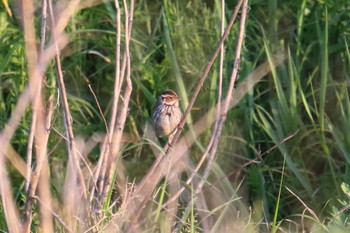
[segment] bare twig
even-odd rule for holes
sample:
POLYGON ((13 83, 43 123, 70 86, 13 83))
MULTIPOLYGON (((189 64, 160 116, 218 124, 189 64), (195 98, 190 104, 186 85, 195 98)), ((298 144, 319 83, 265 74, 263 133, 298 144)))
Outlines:
MULTIPOLYGON (((35 129, 37 118, 37 113, 35 105, 33 101, 33 112, 32 116, 31 127, 28 139, 27 150, 27 158, 26 163, 27 161, 27 166, 26 185, 25 189, 28 193, 28 191, 30 180, 32 159, 32 155, 34 139, 35 129)), ((41 54, 44 50, 46 34, 46 27, 47 7, 47 2, 46 0, 42 0, 41 27, 40 49, 41 54)))
POLYGON ((73 232, 61 217, 52 209, 50 204, 48 204, 42 200, 41 199, 39 196, 36 196, 32 197, 39 201, 41 205, 49 211, 50 211, 53 216, 55 216, 55 217, 67 231, 71 233, 72 232, 73 232))
MULTIPOLYGON (((24 214, 24 228, 26 232, 29 232, 32 218, 31 207, 32 209, 33 198, 36 189, 37 183, 43 167, 46 168, 45 163, 46 158, 47 154, 47 149, 46 149, 48 137, 47 133, 46 124, 47 120, 52 120, 50 119, 44 119, 42 114, 43 108, 42 82, 39 81, 38 91, 34 92, 34 97, 32 103, 32 119, 30 132, 28 140, 27 151, 27 166, 26 185, 27 197, 24 214), (31 178, 32 150, 33 151, 34 136, 36 136, 37 147, 37 164, 36 168, 34 172, 33 181, 31 178)), ((46 20, 47 4, 46 0, 42 0, 41 29, 40 54, 43 54, 44 50, 46 33, 46 20)), ((44 228, 46 232, 53 232, 53 227, 52 222, 51 215, 45 212, 42 208, 43 219, 44 218, 41 222, 43 230, 44 228)), ((45 179, 43 182, 43 185, 47 184, 49 180, 45 179)), ((47 199, 50 199, 50 194, 46 192, 47 199)), ((28 57, 28 61, 33 58, 28 57)), ((34 77, 30 77, 33 79, 34 77)))
MULTIPOLYGON (((34 19, 33 13, 34 9, 32 1, 28 0, 23 2, 23 21, 25 35, 24 37, 26 41, 26 53, 28 62, 29 84, 21 94, 9 120, 2 133, 0 139, 0 166, 1 178, 0 187, 4 211, 9 230, 12 232, 23 232, 22 226, 20 223, 17 211, 14 204, 11 189, 3 159, 3 157, 8 152, 5 150, 9 148, 9 142, 13 135, 17 127, 24 112, 30 101, 36 102, 37 94, 41 92, 41 84, 44 71, 54 54, 53 46, 51 45, 39 56, 39 60, 37 60, 36 46, 35 42, 34 19)), ((38 140, 37 148, 38 166, 43 161, 42 158, 45 158, 46 142, 38 140)), ((60 48, 67 43, 66 37, 62 35, 58 39, 57 43, 60 48)), ((39 123, 37 125, 41 125, 37 131, 38 135, 34 137, 40 139, 43 131, 42 128, 43 124, 39 123)), ((42 109, 42 102, 39 101, 39 108, 42 109)), ((25 223, 27 218, 25 213, 25 223)), ((31 179, 32 181, 34 174, 31 179)))
POLYGON ((298 129, 297 131, 287 137, 283 139, 272 147, 270 148, 266 151, 260 154, 258 152, 258 156, 254 159, 253 159, 246 163, 242 165, 233 171, 226 175, 222 177, 221 177, 214 182, 214 184, 221 182, 223 179, 228 178, 240 171, 242 169, 252 164, 259 163, 258 160, 261 160, 264 156, 268 154, 279 146, 286 142, 295 136, 299 131, 298 129))
MULTIPOLYGON (((216 47, 212 56, 209 60, 199 81, 194 91, 193 95, 179 124, 180 125, 184 125, 189 114, 199 93, 202 88, 204 82, 218 54, 221 49, 221 47, 226 39, 235 20, 239 10, 242 4, 243 0, 239 0, 233 13, 230 21, 224 33, 216 47)), ((182 131, 182 127, 179 127, 179 131, 178 129, 171 142, 168 142, 167 144, 175 146, 176 143, 182 131)))
MULTIPOLYGON (((81 170, 78 156, 76 150, 74 139, 74 135, 72 127, 72 119, 68 103, 67 95, 61 66, 60 55, 60 51, 58 47, 56 42, 57 38, 59 32, 63 31, 64 27, 68 22, 68 20, 73 13, 77 6, 80 0, 74 0, 68 5, 66 9, 68 9, 61 14, 56 23, 53 10, 52 2, 53 1, 49 0, 48 3, 50 13, 50 17, 52 22, 52 27, 54 30, 57 26, 58 29, 52 31, 52 40, 56 47, 56 51, 55 62, 57 71, 58 85, 60 97, 64 119, 64 123, 68 140, 67 146, 69 157, 69 162, 72 166, 74 176, 73 179, 76 179, 77 184, 81 187, 80 191, 83 198, 86 199, 86 189, 84 179, 81 170), (61 17, 68 17, 64 19, 61 17), (63 26, 63 22, 65 23, 63 26)), ((72 179, 72 177, 67 176, 68 179, 72 179)))
POLYGON ((84 76, 83 76, 86 82, 91 93, 92 94, 99 111, 100 114, 105 126, 107 135, 109 134, 107 123, 102 110, 96 95, 92 88, 92 87, 88 78, 84 75, 84 76))
POLYGON ((47 147, 47 143, 49 136, 50 132, 48 129, 50 128, 52 115, 54 109, 53 102, 53 95, 51 95, 48 100, 45 113, 45 119, 37 119, 46 121, 40 123, 42 124, 41 130, 44 132, 41 132, 43 137, 38 139, 46 142, 44 152, 45 157, 43 162, 42 169, 39 179, 39 183, 38 188, 40 197, 46 204, 46 206, 40 205, 41 219, 40 223, 41 227, 41 231, 44 232, 53 233, 54 231, 53 220, 52 213, 47 209, 51 209, 51 203, 52 199, 50 187, 50 179, 49 166, 47 160, 48 160, 47 147))
MULTIPOLYGON (((187 108, 179 125, 184 125, 185 121, 191 110, 195 101, 210 70, 221 48, 231 29, 236 18, 240 8, 243 1, 244 0, 240 0, 237 4, 236 8, 232 14, 230 21, 224 33, 216 47, 212 56, 209 60, 206 66, 198 84, 195 90, 191 100, 188 107, 187 108)), ((137 186, 139 190, 143 189, 143 186, 147 183, 150 178, 149 177, 154 173, 155 169, 159 166, 160 162, 164 159, 163 156, 158 156, 156 161, 155 161, 150 169, 142 180, 137 186)), ((182 130, 181 127, 180 128, 176 133, 172 140, 172 141, 167 143, 164 149, 167 153, 168 149, 169 144, 174 146, 177 141, 182 130)), ((204 157, 203 160, 204 162, 204 157)))
MULTIPOLYGON (((121 33, 121 22, 120 24, 121 16, 121 12, 119 2, 118 0, 115 0, 116 14, 116 49, 115 54, 116 52, 115 69, 115 77, 113 101, 110 120, 109 125, 109 132, 104 142, 101 150, 100 157, 96 170, 94 180, 98 177, 99 199, 101 200, 103 197, 103 188, 105 185, 105 176, 108 163, 110 151, 112 144, 113 136, 115 128, 118 110, 118 106, 121 89, 121 80, 120 69, 121 33)), ((90 196, 90 200, 92 200, 95 191, 95 187, 92 187, 90 196)))
MULTIPOLYGON (((235 63, 233 67, 232 74, 230 79, 230 83, 228 89, 225 100, 223 103, 223 109, 220 113, 220 117, 216 128, 213 134, 212 139, 213 143, 209 153, 208 161, 201 180, 197 185, 195 189, 195 197, 201 192, 204 185, 208 177, 213 165, 219 140, 224 123, 226 119, 227 113, 229 109, 229 105, 231 100, 235 82, 237 77, 238 71, 240 67, 240 60, 242 45, 243 45, 245 26, 245 22, 247 14, 248 5, 248 0, 244 0, 243 2, 240 26, 235 55, 235 63)), ((191 204, 193 200, 188 204, 187 208, 190 208, 191 204)), ((206 229, 210 229, 212 226, 206 226, 206 229)), ((207 225, 209 224, 204 224, 205 222, 202 224, 207 225)))
POLYGON ((256 163, 257 161, 262 159, 262 157, 269 153, 278 147, 282 144, 294 137, 299 131, 299 128, 297 131, 287 137, 283 139, 272 147, 268 149, 268 150, 263 153, 259 154, 259 156, 252 160, 251 160, 248 162, 240 166, 243 168, 246 167, 251 164, 256 163))
POLYGON ((130 2, 130 13, 128 10, 127 4, 125 0, 123 0, 124 11, 125 17, 125 50, 124 55, 126 58, 126 67, 127 68, 122 67, 122 70, 126 68, 126 72, 125 76, 126 84, 123 96, 123 99, 120 112, 117 120, 112 144, 111 153, 108 159, 108 162, 106 172, 104 176, 105 183, 102 192, 102 197, 104 197, 106 192, 110 189, 110 181, 114 172, 116 163, 121 146, 121 141, 124 128, 127 116, 128 108, 130 100, 132 89, 132 83, 130 75, 131 73, 131 62, 129 50, 130 34, 132 28, 128 25, 132 23, 132 14, 134 6, 134 1, 132 0, 130 2))
MULTIPOLYGON (((30 72, 30 85, 32 86, 33 96, 33 108, 34 124, 32 129, 35 134, 37 161, 37 165, 30 181, 28 188, 28 196, 25 207, 24 214, 24 228, 25 232, 30 232, 30 227, 32 220, 32 210, 33 200, 42 170, 46 171, 44 176, 41 179, 42 183, 41 194, 47 203, 51 203, 51 195, 49 189, 49 181, 47 163, 47 145, 49 133, 46 126, 50 124, 52 112, 50 114, 51 109, 49 109, 46 117, 45 114, 43 100, 42 84, 43 70, 39 78, 30 72), (39 85, 34 83, 39 81, 39 85)), ((42 228, 45 232, 53 232, 52 215, 45 210, 47 209, 41 209, 43 217, 42 228)), ((42 33, 43 38, 42 38, 40 54, 38 62, 38 66, 44 64, 44 53, 45 33, 42 33)), ((53 33, 53 43, 57 54, 59 51, 58 39, 58 34, 53 33)), ((43 22, 46 22, 46 3, 44 11, 43 22)), ((56 32, 56 25, 53 23, 53 32, 56 32)), ((34 25, 32 25, 32 30, 34 30, 34 25)), ((65 25, 58 25, 60 26, 65 27, 65 25)), ((51 7, 51 14, 52 12, 52 7, 49 3, 51 7)), ((32 60, 31 56, 28 60, 32 60)), ((52 16, 52 23, 54 21, 52 16)), ((67 20, 62 22, 68 22, 67 20)), ((52 102, 51 107, 52 109, 52 102)))
MULTIPOLYGON (((31 99, 33 107, 33 112, 34 122, 32 126, 31 138, 29 138, 29 142, 32 143, 31 140, 33 141, 35 132, 38 109, 40 104, 41 92, 41 81, 37 87, 34 86, 35 81, 38 81, 37 77, 33 76, 38 56, 35 41, 36 39, 34 25, 34 7, 32 1, 23 1, 22 10, 24 31, 25 35, 26 54, 27 58, 29 75, 29 85, 31 93, 31 99)), ((26 206, 24 214, 24 224, 23 229, 28 233, 28 228, 26 225, 30 224, 32 216, 31 211, 31 204, 29 209, 27 208, 27 204, 32 202, 31 199, 31 191, 29 187, 29 183, 32 183, 28 180, 27 180, 28 194, 26 202, 26 206)), ((31 167, 27 165, 27 179, 30 174, 29 169, 30 171, 31 167)), ((31 164, 31 155, 29 155, 30 162, 31 164)))
POLYGON ((299 197, 286 186, 285 187, 286 189, 301 202, 301 203, 308 211, 318 222, 320 222, 319 218, 317 216, 314 211, 307 206, 301 199, 300 197, 299 197))

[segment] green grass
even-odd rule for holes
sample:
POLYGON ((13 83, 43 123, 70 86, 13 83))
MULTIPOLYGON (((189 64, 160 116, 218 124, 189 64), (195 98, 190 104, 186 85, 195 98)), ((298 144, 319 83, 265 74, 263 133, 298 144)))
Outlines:
MULTIPOLYGON (((212 232, 227 232, 225 226, 235 226, 244 232, 303 232, 309 230, 315 232, 347 232, 349 225, 350 143, 350 107, 349 88, 350 66, 350 6, 347 0, 327 1, 270 1, 249 1, 250 9, 248 16, 238 81, 236 86, 261 64, 268 61, 271 70, 228 114, 219 144, 216 159, 203 191, 207 209, 200 210, 193 200, 195 184, 189 185, 179 199, 179 208, 172 224, 167 223, 166 210, 161 207, 169 198, 169 181, 164 179, 160 182, 141 216, 145 232, 166 232, 169 227, 180 232, 201 232, 203 227, 200 214, 204 210, 212 221, 212 232), (242 164, 256 157, 296 131, 296 135, 262 158, 259 163, 240 168, 242 164), (278 52, 284 52, 286 59, 282 65, 275 67, 271 58, 278 52), (309 213, 297 198, 283 187, 288 187, 318 216, 320 223, 309 213)), ((145 176, 155 157, 152 148, 160 145, 146 134, 146 126, 152 122, 151 114, 157 95, 169 88, 176 90, 180 96, 182 110, 186 108, 199 78, 219 39, 220 31, 220 1, 144 1, 136 1, 131 42, 131 59, 133 90, 124 132, 128 137, 121 151, 123 158, 117 162, 123 165, 129 182, 137 183, 145 176)), ((70 42, 62 52, 62 63, 75 135, 87 141, 97 134, 105 132, 105 126, 94 99, 85 80, 89 80, 108 123, 111 110, 113 93, 115 61, 115 10, 113 2, 102 1, 100 5, 90 6, 75 13, 66 30, 70 37, 70 42)), ((0 129, 4 128, 20 96, 28 82, 27 65, 24 46, 24 34, 19 17, 9 16, 5 6, 7 2, 13 14, 17 14, 13 2, 1 1, 0 6, 0 129)), ((67 162, 66 144, 55 132, 50 132, 48 151, 53 150, 48 160, 51 171, 51 183, 52 193, 58 206, 63 205, 64 195, 62 190, 67 162)), ((204 84, 185 127, 185 131, 192 131, 195 123, 215 105, 217 98, 219 65, 217 61, 204 84)), ((119 171, 115 171, 113 178, 116 188, 110 191, 104 206, 106 220, 100 222, 92 220, 88 224, 96 224, 101 230, 113 215, 122 215, 120 197, 117 185, 119 171)), ((25 159, 32 110, 28 107, 10 144, 25 159)), ((225 43, 223 94, 226 94, 233 63, 238 25, 237 23, 225 43)), ((18 209, 23 210, 24 180, 12 165, 7 164, 18 209)), ((210 126, 190 147, 189 155, 194 164, 198 162, 213 133, 210 126)), ((51 63, 46 72, 47 86, 45 95, 54 94, 56 103, 58 97, 55 66, 51 63)), ((54 111, 53 126, 59 133, 64 133, 61 107, 57 106, 54 111)), ((96 165, 101 147, 97 143, 87 157, 91 166, 96 165)), ((33 210, 35 214, 31 231, 39 233, 40 211, 38 205, 33 210)), ((0 203, 0 230, 7 231, 7 223, 0 203)), ((226 2, 226 21, 231 16, 235 2, 226 2)), ((40 16, 38 12, 35 19, 37 36, 40 29, 40 16)), ((66 232, 56 218, 55 232, 66 232)), ((189 175, 184 173, 179 177, 181 185, 189 175)), ((120 229, 126 229, 129 222, 125 221, 120 229)))

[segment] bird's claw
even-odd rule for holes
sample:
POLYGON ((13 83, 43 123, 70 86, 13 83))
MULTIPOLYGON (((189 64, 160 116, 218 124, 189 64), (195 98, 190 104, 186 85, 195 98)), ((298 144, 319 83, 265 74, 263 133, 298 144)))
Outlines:
POLYGON ((167 151, 170 152, 172 151, 172 145, 169 141, 167 144, 167 151))
POLYGON ((183 130, 183 126, 180 122, 177 127, 181 132, 183 130))

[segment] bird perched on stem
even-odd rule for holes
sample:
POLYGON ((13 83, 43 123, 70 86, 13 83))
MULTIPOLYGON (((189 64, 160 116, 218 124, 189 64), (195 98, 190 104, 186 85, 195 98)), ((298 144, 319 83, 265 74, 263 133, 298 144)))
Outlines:
POLYGON ((153 116, 154 128, 156 133, 158 137, 167 137, 170 142, 176 132, 179 126, 182 116, 182 112, 179 106, 179 98, 177 94, 172 90, 165 90, 158 98, 156 104, 153 111, 153 116))

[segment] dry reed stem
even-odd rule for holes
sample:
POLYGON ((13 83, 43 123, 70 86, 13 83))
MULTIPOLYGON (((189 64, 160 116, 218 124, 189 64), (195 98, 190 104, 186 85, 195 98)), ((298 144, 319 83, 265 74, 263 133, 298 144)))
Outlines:
POLYGON ((109 134, 107 122, 104 115, 100 105, 97 97, 94 91, 93 90, 89 80, 85 75, 83 75, 84 79, 86 82, 91 93, 92 94, 96 104, 99 112, 104 123, 107 135, 109 134))
MULTIPOLYGON (((1 150, 0 155, 0 180, 1 178, 0 187, 1 197, 3 210, 9 232, 20 233, 22 232, 22 226, 20 222, 18 212, 15 205, 11 188, 11 186, 7 172, 4 159, 3 153, 1 150)), ((2 141, 0 138, 0 142, 2 141)))
MULTIPOLYGON (((179 125, 184 125, 185 122, 191 110, 196 99, 211 68, 217 56, 221 49, 221 48, 231 29, 238 13, 243 0, 240 0, 237 4, 236 8, 232 14, 230 21, 223 35, 217 45, 212 56, 209 60, 200 79, 192 97, 188 107, 187 107, 182 119, 179 125)), ((159 165, 163 157, 158 155, 157 159, 149 170, 146 175, 138 185, 137 190, 141 190, 145 184, 149 179, 149 175, 150 177, 154 171, 159 165)), ((168 146, 169 144, 174 146, 178 139, 182 131, 181 127, 176 133, 173 138, 171 142, 168 142, 164 148, 165 151, 168 152, 168 146)))
MULTIPOLYGON (((33 110, 35 118, 34 121, 36 125, 33 126, 35 136, 37 160, 37 165, 28 186, 28 196, 25 207, 24 214, 24 228, 25 232, 30 232, 30 228, 32 220, 32 208, 34 197, 41 173, 43 168, 48 173, 47 163, 47 149, 48 135, 47 125, 50 125, 50 120, 52 113, 47 112, 47 117, 45 113, 43 101, 42 78, 44 75, 44 68, 39 75, 31 72, 29 67, 30 77, 30 86, 33 93, 33 110)), ((53 232, 53 226, 51 213, 47 212, 46 209, 42 209, 42 229, 46 232, 53 232)), ((42 199, 49 204, 51 203, 51 197, 49 185, 49 178, 47 173, 42 178, 42 199)), ((59 27, 64 25, 56 25, 53 23, 53 35, 57 36, 52 39, 56 54, 56 59, 58 51, 60 50, 58 42, 59 34, 55 33, 59 27)), ((38 62, 39 67, 44 61, 43 59, 44 55, 43 41, 38 62)), ((26 38, 32 38, 35 42, 35 34, 27 33, 29 34, 25 34, 26 38)), ((28 49, 37 51, 35 47, 29 43, 26 43, 28 49)), ((34 26, 32 23, 30 30, 34 31, 34 26)), ((50 8, 52 14, 52 7, 49 3, 50 8)), ((45 41, 45 37, 40 39, 45 41)), ((34 16, 32 16, 32 20, 34 20, 34 16)), ((68 21, 60 21, 64 22, 68 23, 68 21)), ((33 59, 28 57, 28 60, 33 59)), ((52 22, 54 21, 52 15, 52 22)), ((51 107, 52 109, 52 102, 51 107)))
MULTIPOLYGON (((37 57, 37 53, 35 41, 34 18, 34 8, 32 0, 23 0, 22 3, 22 9, 23 25, 25 37, 25 48, 27 57, 28 67, 29 74, 33 74, 36 65, 37 57)), ((13 202, 12 192, 10 187, 8 187, 7 193, 3 193, 5 187, 2 187, 1 187, 3 202, 5 208, 8 204, 8 209, 4 208, 7 222, 9 231, 12 232, 12 231, 16 232, 23 227, 20 223, 18 217, 17 211, 14 203, 13 202), (8 215, 6 213, 11 211, 12 219, 8 219, 8 215), (7 199, 8 203, 4 203, 4 199, 7 199), (3 195, 7 195, 8 197, 4 197, 3 195)), ((38 91, 35 93, 36 87, 32 85, 36 81, 34 76, 30 75, 29 79, 30 81, 29 85, 30 99, 33 103, 34 108, 39 96, 38 91)), ((8 177, 1 176, 1 183, 9 185, 8 177)), ((0 169, 3 170, 2 173, 6 173, 6 169, 3 163, 0 169)), ((1 160, 3 161, 3 156, 1 156, 1 160)), ((40 92, 40 87, 38 89, 40 92)))
MULTIPOLYGON (((33 145, 34 141, 35 129, 37 118, 37 112, 35 109, 36 107, 34 103, 33 105, 33 109, 31 125, 30 132, 28 137, 27 152, 27 160, 26 158, 27 164, 27 168, 28 166, 26 177, 26 185, 25 189, 27 193, 28 192, 30 180, 31 178, 31 174, 30 170, 31 170, 32 159, 33 145)), ((44 51, 46 34, 46 27, 47 7, 47 2, 46 0, 42 0, 41 27, 40 51, 41 54, 44 51)))
MULTIPOLYGON (((37 186, 40 178, 42 174, 43 169, 47 171, 47 149, 48 137, 49 135, 46 126, 46 119, 43 102, 42 90, 40 90, 37 98, 40 98, 38 102, 37 108, 37 123, 35 133, 35 140, 37 160, 37 165, 35 169, 31 178, 29 187, 28 191, 28 195, 25 207, 24 214, 24 226, 25 232, 30 232, 30 227, 32 220, 32 207, 37 186)), ((52 220, 45 211, 46 220, 51 220, 52 223, 46 222, 46 232, 53 232, 52 220)), ((49 179, 46 175, 40 180, 43 182, 42 186, 49 186, 49 179)), ((46 191, 43 199, 49 203, 51 199, 50 195, 46 191)))
MULTIPOLYGON (((0 159, 1 181, 0 183, 1 187, 1 193, 3 201, 5 217, 9 228, 11 232, 18 232, 21 226, 16 208, 13 202, 12 193, 9 180, 3 158, 5 154, 8 157, 16 153, 9 147, 9 143, 24 113, 27 106, 34 95, 33 93, 36 93, 40 90, 36 90, 40 85, 42 75, 51 58, 54 56, 54 49, 51 44, 40 57, 40 61, 36 65, 34 69, 30 75, 30 77, 37 77, 31 80, 30 86, 26 87, 20 96, 8 122, 5 127, 0 137, 0 143, 3 147, 0 147, 0 159)), ((23 160, 18 157, 17 159, 13 158, 9 159, 11 161, 16 164, 16 168, 19 169, 20 173, 25 177, 27 173, 27 168, 23 169, 23 160)), ((61 47, 67 44, 67 38, 62 35, 59 39, 59 46, 61 47)))
MULTIPOLYGON (((199 81, 195 89, 191 99, 188 106, 187 107, 179 124, 180 125, 184 125, 189 114, 199 93, 202 88, 204 82, 214 62, 218 55, 220 50, 232 27, 237 15, 239 10, 241 7, 243 0, 239 0, 232 15, 229 23, 224 33, 216 47, 212 56, 209 60, 199 81)), ((168 142, 168 144, 175 146, 176 143, 182 131, 182 127, 179 127, 171 142, 168 142)))
POLYGON ((296 197, 305 208, 317 221, 318 222, 320 223, 320 220, 319 219, 313 210, 306 205, 301 199, 300 197, 299 197, 292 191, 286 186, 285 187, 292 195, 296 197))
MULTIPOLYGON (((209 154, 208 161, 201 180, 195 189, 195 197, 201 192, 204 185, 207 179, 212 168, 213 163, 215 159, 216 152, 219 140, 224 123, 226 120, 227 113, 229 109, 229 105, 231 100, 234 89, 234 86, 240 66, 240 60, 241 52, 243 44, 245 27, 245 23, 247 14, 248 6, 248 0, 244 0, 242 7, 240 26, 238 38, 236 47, 235 60, 233 68, 229 86, 223 106, 223 110, 220 114, 220 117, 218 121, 217 127, 214 132, 213 137, 213 143, 209 154)), ((190 208, 190 202, 187 207, 190 208)), ((211 226, 208 227, 211 228, 211 226)))
MULTIPOLYGON (((21 226, 16 208, 14 204, 9 180, 3 158, 5 154, 8 156, 6 149, 10 148, 9 143, 23 115, 26 108, 31 100, 33 100, 35 93, 39 92, 40 83, 45 69, 55 53, 55 48, 50 44, 43 54, 39 58, 39 63, 31 56, 28 64, 34 65, 33 69, 28 67, 30 80, 29 86, 24 89, 20 96, 8 122, 0 137, 0 143, 2 146, 0 149, 0 159, 1 181, 0 183, 1 187, 1 193, 3 201, 5 217, 10 231, 13 232, 22 232, 21 226), (31 63, 34 61, 38 63, 31 63)), ((29 31, 35 29, 27 25, 29 24, 31 19, 26 15, 22 17, 28 23, 24 24, 25 30, 25 38, 27 39, 31 38, 27 33, 29 31)), ((67 44, 67 38, 63 35, 58 37, 58 45, 61 47, 67 44)), ((28 50, 32 52, 33 44, 35 45, 35 39, 32 39, 27 45, 32 48, 28 50)), ((31 13, 30 7, 24 7, 24 13, 27 14, 31 13)), ((31 1, 24 1, 23 4, 31 4, 31 1)), ((32 35, 36 33, 30 32, 28 33, 32 35)), ((34 46, 34 51, 36 51, 34 46)))
MULTIPOLYGON (((39 196, 34 196, 35 199, 39 201, 40 205, 41 208, 45 208, 49 211, 51 212, 51 213, 60 223, 67 231, 67 232, 71 233, 73 232, 65 222, 51 207, 51 205, 46 203, 42 200, 41 200, 39 196)), ((42 232, 44 232, 43 230, 42 232)))
MULTIPOLYGON (((107 158, 107 162, 104 168, 103 179, 102 178, 103 184, 102 189, 100 195, 101 201, 106 197, 106 193, 109 192, 112 187, 110 182, 114 173, 116 168, 116 164, 120 150, 122 137, 127 116, 128 108, 130 100, 132 89, 132 84, 130 75, 131 73, 131 62, 129 48, 130 37, 132 28, 132 19, 133 15, 134 1, 132 0, 130 2, 130 12, 128 8, 126 1, 123 1, 125 20, 125 42, 124 55, 126 62, 122 64, 121 70, 122 70, 120 78, 126 82, 123 96, 119 112, 116 121, 114 128, 114 134, 111 133, 112 137, 112 143, 109 149, 110 153, 109 153, 107 158), (126 73, 122 71, 126 69, 126 73)), ((116 6, 119 7, 119 4, 116 0, 116 6)), ((116 95, 115 98, 119 98, 116 95)), ((121 88, 122 83, 120 83, 121 88)))
MULTIPOLYGON (((86 199, 86 189, 84 179, 81 170, 77 153, 74 139, 74 135, 72 126, 73 122, 69 107, 67 95, 64 80, 61 64, 60 54, 60 50, 57 45, 56 41, 58 41, 56 37, 58 32, 63 31, 65 27, 68 23, 70 17, 74 12, 74 10, 79 2, 79 0, 75 0, 70 3, 67 7, 68 10, 62 12, 56 23, 56 21, 53 10, 52 2, 53 1, 49 0, 49 8, 52 28, 57 28, 57 31, 55 30, 52 31, 52 40, 56 47, 56 51, 55 62, 57 71, 58 87, 60 95, 61 104, 62 108, 64 124, 68 140, 67 146, 69 157, 69 164, 71 164, 73 169, 72 174, 74 174, 73 179, 76 179, 79 186, 82 186, 80 191, 83 198, 86 199), (65 23, 63 28, 61 23, 65 23), (68 17, 68 18, 62 19, 62 17, 68 17)), ((71 177, 68 178, 71 179, 71 177)))
MULTIPOLYGON (((206 66, 192 97, 188 107, 187 108, 179 125, 184 125, 185 121, 189 114, 197 97, 210 70, 225 40, 228 35, 231 28, 235 20, 243 0, 240 0, 237 4, 236 8, 231 17, 231 19, 213 54, 206 66)), ((139 184, 136 189, 136 193, 143 193, 144 200, 140 203, 145 203, 146 200, 148 200, 158 181, 162 175, 160 174, 163 173, 154 171, 159 167, 164 167, 164 159, 160 155, 151 167, 151 168, 145 177, 139 184), (156 182, 152 182, 155 180, 151 177, 153 176, 157 177, 156 182), (149 187, 145 188, 147 182, 149 187)), ((172 141, 167 143, 167 145, 175 145, 181 133, 182 129, 179 129, 172 140, 172 141)), ((134 215, 134 219, 138 217, 142 211, 142 207, 138 209, 138 214, 134 215)), ((169 152, 166 145, 165 150, 169 152)), ((174 151, 170 152, 171 155, 174 151)), ((177 152, 179 150, 174 150, 177 152)))
MULTIPOLYGON (((27 166, 25 162, 22 158, 14 149, 11 145, 7 145, 7 148, 4 153, 9 162, 10 162, 19 173, 21 175, 25 178, 28 176, 27 166)), ((31 170, 28 171, 31 173, 31 170)))
MULTIPOLYGON (((129 31, 132 28, 129 28, 130 16, 127 6, 126 0, 123 0, 125 19, 125 46, 124 57, 126 57, 126 65, 121 68, 126 70, 126 74, 125 78, 126 82, 126 86, 124 92, 120 112, 116 124, 115 132, 113 136, 113 141, 111 151, 107 168, 106 173, 103 179, 107 182, 104 184, 103 195, 108 192, 111 187, 112 189, 110 182, 114 173, 117 160, 120 151, 121 145, 121 141, 127 116, 128 108, 130 100, 132 89, 132 84, 130 75, 131 65, 129 49, 130 35, 129 31)), ((130 3, 133 8, 133 0, 130 3)))
MULTIPOLYGON (((113 101, 110 120, 109 125, 109 131, 103 144, 102 147, 94 178, 98 183, 98 199, 101 203, 104 197, 103 191, 105 184, 105 176, 107 171, 107 167, 109 159, 110 150, 112 146, 112 142, 117 118, 119 99, 120 94, 121 90, 122 81, 121 80, 122 78, 120 74, 121 39, 121 25, 120 21, 121 19, 121 12, 119 2, 118 0, 115 0, 116 13, 115 18, 116 16, 116 48, 115 52, 116 56, 115 65, 115 77, 113 101)), ((92 186, 90 193, 90 202, 94 196, 95 190, 92 186)))
POLYGON ((38 191, 39 189, 39 195, 41 199, 46 205, 40 205, 41 218, 40 225, 41 231, 46 233, 54 232, 53 219, 51 210, 52 206, 51 204, 52 200, 50 186, 50 178, 48 162, 47 148, 47 144, 49 136, 50 130, 49 132, 49 127, 51 123, 52 114, 54 109, 53 104, 53 94, 49 98, 46 108, 45 115, 46 118, 44 122, 42 122, 46 135, 41 135, 46 137, 44 138, 39 138, 39 140, 45 141, 46 145, 45 146, 45 160, 43 163, 41 174, 39 180, 38 191))
MULTIPOLYGON (((32 220, 32 207, 37 184, 39 181, 39 176, 41 180, 40 184, 42 192, 40 194, 47 203, 51 204, 51 195, 49 187, 48 167, 46 162, 47 154, 47 147, 48 137, 47 124, 50 124, 52 113, 48 113, 52 110, 52 99, 46 115, 44 113, 42 82, 39 81, 38 91, 33 93, 36 95, 33 98, 32 108, 33 110, 31 126, 28 142, 27 159, 27 174, 26 178, 27 180, 26 184, 27 198, 24 213, 24 228, 25 232, 30 232, 30 228, 32 220), (37 159, 37 165, 33 173, 33 177, 31 176, 32 148, 35 138, 35 142, 37 159), (46 173, 43 177, 41 172, 42 168, 46 173)), ((41 208, 42 217, 41 228, 46 232, 53 232, 53 226, 52 215, 46 211, 46 209, 41 208)), ((44 50, 46 30, 46 0, 43 0, 42 13, 41 39, 40 48, 40 54, 42 54, 44 50)), ((37 77, 29 77, 33 79, 37 77)), ((27 59, 31 59, 28 56, 27 59)))
MULTIPOLYGON (((211 169, 211 165, 214 159, 213 158, 212 153, 209 152, 211 149, 215 140, 215 136, 218 129, 219 121, 221 110, 221 104, 217 104, 216 115, 216 119, 212 136, 202 156, 200 161, 197 165, 195 169, 192 170, 192 174, 188 175, 191 177, 189 184, 198 172, 208 154, 209 153, 209 158, 205 171, 209 166, 211 169)), ((223 69, 224 55, 225 53, 224 46, 222 43, 220 52, 219 69, 219 77, 218 90, 217 103, 221 103, 222 91, 223 69)), ((221 2, 221 36, 223 36, 225 29, 225 1, 223 0, 221 2)), ((203 211, 199 211, 199 215, 203 221, 203 229, 210 229, 212 224, 212 219, 210 216, 207 220, 203 215, 204 215, 203 211)), ((201 181, 197 182, 197 187, 201 186, 202 182, 203 184, 206 179, 204 175, 201 181)), ((199 192, 195 191, 195 197, 199 192)), ((198 207, 197 205, 197 209, 203 209, 198 207)), ((201 198, 201 199, 203 203, 203 198, 201 198)))
MULTIPOLYGON (((147 200, 149 200, 150 196, 152 192, 155 188, 160 179, 165 175, 164 171, 167 162, 170 163, 169 161, 164 162, 165 158, 172 157, 172 154, 176 154, 181 161, 183 153, 186 153, 187 149, 182 148, 181 150, 177 149, 174 151, 169 152, 169 156, 164 157, 160 156, 156 161, 145 177, 149 177, 138 185, 136 190, 135 195, 143 197, 143 201, 141 201, 137 204, 135 203, 136 209, 138 209, 138 213, 136 215, 133 211, 131 215, 137 218, 140 214, 147 200)), ((236 105, 251 88, 263 77, 271 71, 270 63, 266 62, 261 65, 242 82, 237 89, 232 98, 230 98, 229 106, 228 107, 229 109, 236 105)), ((210 126, 210 122, 217 120, 213 115, 214 110, 211 110, 194 125, 195 135, 199 136, 202 133, 210 126)), ((182 140, 182 146, 187 148, 193 143, 194 139, 187 133, 182 140)), ((279 65, 283 62, 285 58, 283 55, 280 54, 273 57, 272 62, 275 66, 279 65)), ((169 201, 162 206, 164 208, 170 203, 177 199, 177 198, 185 189, 183 186, 176 195, 170 198, 169 201)), ((198 164, 196 168, 198 170, 195 172, 193 174, 186 183, 189 184, 192 180, 202 164, 198 164)), ((176 167, 176 162, 172 161, 171 164, 176 167)), ((224 105, 224 101, 221 101, 220 105, 224 105)), ((203 157, 201 161, 206 160, 203 157)), ((216 109, 217 105, 213 108, 216 109)))

